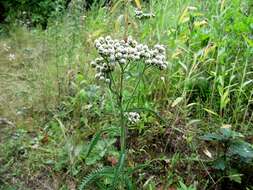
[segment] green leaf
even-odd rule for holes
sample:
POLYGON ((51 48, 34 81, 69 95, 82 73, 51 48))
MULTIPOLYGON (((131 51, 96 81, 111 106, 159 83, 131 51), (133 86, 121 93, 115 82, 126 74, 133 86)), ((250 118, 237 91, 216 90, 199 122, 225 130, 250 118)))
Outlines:
POLYGON ((246 142, 241 140, 242 141, 237 141, 232 143, 229 148, 229 153, 231 156, 234 155, 239 155, 240 157, 249 161, 253 159, 253 150, 252 145, 246 142))
POLYGON ((98 132, 97 132, 93 138, 90 144, 85 157, 88 157, 91 152, 99 140, 101 135, 104 131, 103 130, 98 132))
POLYGON ((226 166, 226 163, 223 157, 221 157, 219 158, 213 162, 213 168, 221 170, 224 170, 226 166))
POLYGON ((218 132, 214 133, 209 133, 201 137, 200 138, 207 141, 228 141, 230 139, 240 137, 244 137, 239 133, 234 131, 229 128, 220 128, 220 130, 218 132))
POLYGON ((231 129, 229 128, 221 128, 220 131, 219 131, 222 136, 222 140, 227 140, 235 136, 235 135, 231 129))
POLYGON ((241 179, 242 181, 241 176, 243 176, 243 174, 233 174, 228 176, 230 180, 238 183, 241 184, 241 179))
POLYGON ((205 135, 200 137, 200 139, 208 141, 220 141, 224 138, 219 134, 211 133, 209 133, 205 135))
POLYGON ((85 164, 88 165, 93 165, 94 164, 101 159, 101 158, 102 157, 97 154, 91 154, 90 156, 85 159, 85 164))
POLYGON ((83 178, 78 189, 81 190, 82 190, 86 189, 87 185, 92 182, 98 178, 102 176, 107 177, 111 177, 112 173, 113 175, 114 169, 110 167, 102 167, 104 168, 99 168, 95 170, 94 170, 89 174, 83 178))

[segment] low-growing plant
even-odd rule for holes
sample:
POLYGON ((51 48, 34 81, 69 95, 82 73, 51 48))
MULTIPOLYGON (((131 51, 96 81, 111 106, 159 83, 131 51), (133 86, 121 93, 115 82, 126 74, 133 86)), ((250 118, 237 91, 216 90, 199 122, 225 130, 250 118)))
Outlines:
POLYGON ((209 133, 201 137, 203 140, 217 144, 217 154, 211 163, 211 167, 221 172, 218 173, 220 178, 218 181, 222 179, 227 178, 234 182, 241 183, 241 178, 243 175, 240 170, 246 165, 244 164, 253 166, 253 148, 251 144, 243 140, 243 135, 231 129, 226 127, 221 127, 217 132, 213 133, 209 133))

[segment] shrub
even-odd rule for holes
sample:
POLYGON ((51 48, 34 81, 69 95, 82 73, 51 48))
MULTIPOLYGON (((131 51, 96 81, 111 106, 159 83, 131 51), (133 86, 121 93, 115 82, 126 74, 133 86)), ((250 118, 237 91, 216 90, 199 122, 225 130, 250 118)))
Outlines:
POLYGON ((22 23, 20 24, 25 24, 29 26, 33 26, 40 25, 43 27, 41 28, 46 28, 49 19, 57 15, 54 14, 60 12, 63 12, 66 7, 68 0, 57 0, 53 1, 49 0, 7 0, 3 2, 0 2, 0 6, 2 10, 1 18, 1 22, 2 21, 10 22, 17 19, 22 23))

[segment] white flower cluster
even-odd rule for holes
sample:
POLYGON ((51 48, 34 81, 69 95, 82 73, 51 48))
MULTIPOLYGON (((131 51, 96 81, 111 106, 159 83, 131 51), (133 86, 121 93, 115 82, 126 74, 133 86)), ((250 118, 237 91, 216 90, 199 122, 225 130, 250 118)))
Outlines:
POLYGON ((9 61, 14 61, 16 58, 15 54, 11 53, 10 53, 8 57, 9 61))
POLYGON ((121 40, 113 39, 109 36, 105 37, 101 37, 95 40, 95 46, 99 53, 100 57, 91 62, 91 66, 95 68, 97 72, 96 74, 96 78, 103 81, 110 82, 109 75, 115 68, 116 64, 124 65, 129 63, 132 61, 137 61, 142 60, 145 64, 150 65, 156 66, 161 70, 167 69, 166 54, 165 47, 159 44, 155 45, 153 49, 151 49, 146 45, 141 44, 136 42, 131 36, 126 40, 121 40))
POLYGON ((152 13, 145 13, 141 10, 139 9, 135 9, 135 17, 139 19, 148 18, 154 17, 156 16, 152 13))
POLYGON ((139 122, 140 121, 140 117, 139 113, 135 112, 130 112, 126 113, 126 115, 128 119, 128 120, 131 124, 135 124, 139 122))

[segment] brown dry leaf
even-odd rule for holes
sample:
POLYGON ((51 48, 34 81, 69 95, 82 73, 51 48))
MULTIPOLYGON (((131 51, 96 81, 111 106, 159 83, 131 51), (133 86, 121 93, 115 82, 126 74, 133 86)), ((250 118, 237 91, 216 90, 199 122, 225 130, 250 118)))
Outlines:
POLYGON ((212 158, 212 155, 210 151, 209 151, 206 147, 203 151, 204 154, 210 158, 212 158))
POLYGON ((41 143, 46 144, 47 144, 49 140, 48 135, 47 133, 46 133, 41 140, 41 143))

